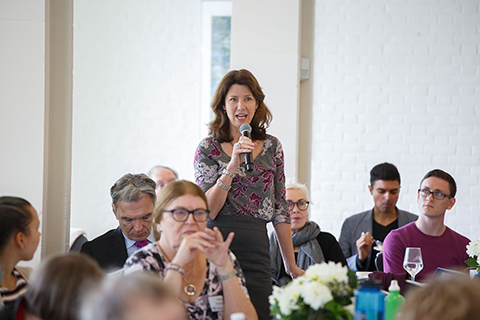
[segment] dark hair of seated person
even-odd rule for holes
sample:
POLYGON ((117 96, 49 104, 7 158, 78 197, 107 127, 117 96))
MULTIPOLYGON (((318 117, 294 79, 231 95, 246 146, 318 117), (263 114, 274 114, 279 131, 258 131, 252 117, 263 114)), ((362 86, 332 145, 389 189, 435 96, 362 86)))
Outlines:
POLYGON ((31 214, 27 209, 32 206, 29 202, 22 198, 2 196, 4 197, 0 197, 0 205, 4 212, 0 217, 0 254, 11 239, 14 234, 21 232, 28 234, 28 226, 33 219, 31 214))

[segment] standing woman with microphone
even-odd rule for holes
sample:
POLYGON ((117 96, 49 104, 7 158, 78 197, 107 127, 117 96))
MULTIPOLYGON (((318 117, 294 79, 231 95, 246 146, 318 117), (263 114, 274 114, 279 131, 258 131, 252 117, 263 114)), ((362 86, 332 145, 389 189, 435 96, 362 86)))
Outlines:
POLYGON ((201 141, 196 151, 194 165, 196 182, 206 193, 210 208, 209 220, 207 226, 211 228, 217 225, 225 239, 232 230, 236 234, 230 248, 237 257, 244 272, 248 292, 260 319, 270 319, 268 298, 272 290, 269 248, 269 242, 266 227, 266 222, 272 222, 278 237, 286 272, 294 278, 304 273, 295 263, 290 231, 290 221, 285 198, 285 183, 283 150, 280 140, 265 133, 273 117, 264 102, 265 95, 253 74, 247 70, 232 70, 224 76, 213 95, 211 107, 215 117, 209 125, 209 135, 201 141))

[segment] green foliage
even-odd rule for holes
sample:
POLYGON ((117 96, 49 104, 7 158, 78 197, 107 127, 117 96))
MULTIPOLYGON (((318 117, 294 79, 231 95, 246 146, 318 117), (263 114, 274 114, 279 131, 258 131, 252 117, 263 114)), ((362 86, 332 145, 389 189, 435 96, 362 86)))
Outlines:
POLYGON ((477 268, 479 267, 476 259, 474 258, 470 258, 465 261, 465 263, 471 268, 477 268))
POLYGON ((349 285, 352 290, 356 289, 358 285, 358 280, 355 272, 349 269, 348 268, 348 273, 347 273, 349 281, 349 285))

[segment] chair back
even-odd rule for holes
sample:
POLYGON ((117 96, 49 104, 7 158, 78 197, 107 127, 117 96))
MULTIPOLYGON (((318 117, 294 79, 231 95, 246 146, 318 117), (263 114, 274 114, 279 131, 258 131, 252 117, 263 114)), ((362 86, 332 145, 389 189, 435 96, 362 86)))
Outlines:
POLYGON ((376 256, 375 260, 375 264, 377 271, 382 271, 383 273, 383 252, 379 252, 376 256))

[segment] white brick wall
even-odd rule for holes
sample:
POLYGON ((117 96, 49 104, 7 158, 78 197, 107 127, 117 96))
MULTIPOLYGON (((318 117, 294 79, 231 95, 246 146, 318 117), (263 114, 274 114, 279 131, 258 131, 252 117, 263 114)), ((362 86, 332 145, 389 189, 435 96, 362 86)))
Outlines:
POLYGON ((394 163, 402 175, 402 189, 398 207, 418 214, 416 202, 416 191, 423 175, 431 169, 440 168, 452 174, 458 183, 457 205, 447 214, 447 225, 472 239, 480 237, 480 97, 480 6, 477 0, 377 2, 367 1, 323 0, 316 2, 315 26, 314 87, 312 170, 312 219, 318 221, 323 229, 339 236, 342 223, 348 216, 373 207, 373 201, 368 191, 369 171, 374 165, 385 161, 394 163))

